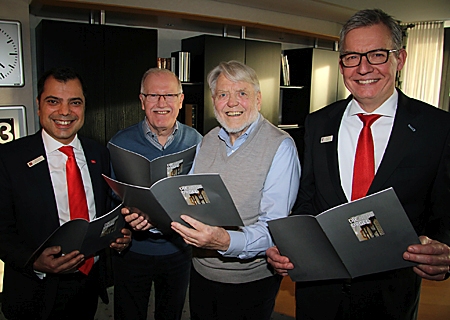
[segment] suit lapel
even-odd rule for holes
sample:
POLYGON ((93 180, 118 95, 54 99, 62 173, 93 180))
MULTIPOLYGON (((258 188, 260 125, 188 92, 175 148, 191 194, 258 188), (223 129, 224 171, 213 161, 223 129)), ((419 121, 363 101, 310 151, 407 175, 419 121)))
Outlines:
POLYGON ((333 186, 333 190, 334 190, 339 200, 339 203, 344 203, 348 201, 342 188, 341 184, 339 168, 338 155, 338 138, 339 130, 342 119, 343 114, 350 100, 348 99, 339 102, 336 106, 331 109, 326 127, 332 133, 333 139, 328 145, 326 151, 325 164, 324 168, 328 168, 330 180, 333 186))
POLYGON ((380 191, 385 183, 396 169, 399 164, 402 160, 406 152, 411 146, 415 132, 419 127, 417 120, 418 114, 409 107, 411 100, 399 91, 399 97, 397 109, 391 135, 382 160, 368 193, 369 194, 380 191))
POLYGON ((22 164, 28 166, 28 174, 30 178, 30 186, 39 186, 35 188, 37 193, 36 196, 40 199, 39 204, 46 206, 40 211, 52 215, 51 220, 54 226, 51 226, 52 230, 56 229, 59 225, 59 220, 54 192, 49 170, 47 157, 42 139, 42 134, 40 131, 33 135, 28 146, 28 150, 26 153, 30 158, 26 160, 30 162, 42 156, 46 159, 31 166, 26 163, 22 164))

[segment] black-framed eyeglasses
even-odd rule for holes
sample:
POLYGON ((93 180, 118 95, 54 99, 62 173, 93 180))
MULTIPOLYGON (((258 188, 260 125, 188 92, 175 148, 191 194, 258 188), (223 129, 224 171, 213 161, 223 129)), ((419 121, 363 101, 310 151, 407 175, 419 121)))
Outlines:
POLYGON ((386 49, 377 49, 362 53, 352 52, 341 55, 340 58, 342 66, 347 68, 360 66, 361 61, 363 56, 365 56, 369 64, 374 65, 378 65, 386 63, 388 61, 390 53, 399 51, 401 50, 393 49, 390 50, 386 49))
POLYGON ((181 93, 177 93, 161 94, 155 94, 151 93, 145 94, 147 93, 141 93, 141 95, 143 95, 148 102, 155 102, 159 101, 160 97, 163 97, 166 102, 175 102, 179 95, 181 95, 181 93))

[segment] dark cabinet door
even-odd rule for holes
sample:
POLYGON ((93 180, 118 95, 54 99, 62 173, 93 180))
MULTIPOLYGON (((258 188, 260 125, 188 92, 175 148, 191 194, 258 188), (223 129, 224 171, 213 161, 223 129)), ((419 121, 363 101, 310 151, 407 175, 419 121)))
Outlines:
POLYGON ((86 111, 86 119, 80 134, 98 141, 104 145, 117 131, 143 119, 144 115, 139 102, 140 81, 143 73, 150 67, 156 67, 157 49, 157 31, 155 30, 103 25, 95 25, 79 23, 44 20, 36 28, 37 67, 38 77, 46 70, 59 66, 70 66, 79 72, 87 84, 86 111))
POLYGON ((214 115, 214 109, 209 88, 207 82, 207 74, 222 61, 236 60, 245 63, 255 69, 260 81, 263 101, 262 112, 265 117, 274 124, 278 124, 279 102, 279 92, 280 62, 281 44, 216 36, 203 35, 182 40, 182 50, 191 52, 191 81, 196 82, 200 82, 204 85, 188 88, 189 92, 185 94, 185 101, 189 101, 191 96, 195 96, 198 105, 197 112, 197 129, 204 135, 211 129, 218 125, 214 115), (202 96, 202 102, 197 98, 202 96))

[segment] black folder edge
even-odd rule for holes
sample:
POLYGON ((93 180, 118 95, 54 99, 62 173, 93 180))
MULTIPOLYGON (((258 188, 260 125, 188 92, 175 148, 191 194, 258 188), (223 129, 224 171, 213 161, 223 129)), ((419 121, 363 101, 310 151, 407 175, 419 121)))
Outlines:
POLYGON ((150 221, 163 233, 173 233, 170 224, 173 220, 188 226, 180 217, 181 214, 186 214, 206 224, 227 227, 242 226, 243 222, 226 187, 219 174, 192 174, 190 175, 182 175, 164 178, 153 184, 150 188, 132 185, 118 181, 104 175, 103 176, 106 181, 113 191, 122 199, 124 206, 137 209, 137 211, 150 221), (205 188, 207 193, 211 199, 211 203, 198 205, 188 205, 178 189, 180 186, 193 185, 202 184, 205 188))
POLYGON ((403 260, 402 255, 409 245, 421 243, 392 187, 372 195, 330 209, 316 216, 299 215, 273 220, 268 222, 269 229, 281 254, 288 256, 296 267, 288 272, 292 280, 297 282, 335 279, 353 278, 368 274, 415 266, 415 263, 403 260), (372 210, 389 237, 382 236, 363 241, 359 241, 350 225, 344 226, 350 222, 344 220, 372 210), (378 256, 367 254, 368 260, 364 260, 353 251, 352 246, 369 252, 376 248, 382 253, 378 256), (347 256, 347 260, 357 264, 356 268, 349 265, 345 266, 342 256, 347 256), (360 270, 366 266, 368 271, 360 270), (393 239, 389 246, 387 241, 393 239), (390 214, 393 210, 397 214, 390 214))
POLYGON ((109 244, 118 238, 123 237, 123 235, 120 231, 126 223, 121 213, 122 203, 108 213, 89 222, 83 219, 76 219, 68 221, 56 229, 33 253, 28 260, 26 264, 33 263, 36 258, 40 255, 45 248, 53 246, 61 246, 61 252, 64 254, 72 252, 74 250, 78 250, 87 257, 95 254, 96 252, 109 246, 109 244))

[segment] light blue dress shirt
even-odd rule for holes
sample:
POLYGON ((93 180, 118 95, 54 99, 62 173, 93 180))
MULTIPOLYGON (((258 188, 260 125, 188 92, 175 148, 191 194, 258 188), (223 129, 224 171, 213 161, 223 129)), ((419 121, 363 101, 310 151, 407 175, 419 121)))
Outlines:
MULTIPOLYGON (((258 255, 264 255, 266 250, 270 247, 274 245, 267 226, 267 221, 285 217, 289 214, 294 204, 296 199, 300 181, 301 168, 295 144, 292 139, 284 139, 280 145, 275 155, 267 176, 265 182, 259 209, 259 217, 256 223, 241 228, 237 231, 231 231, 227 230, 230 236, 230 245, 227 251, 217 251, 222 255, 228 257, 237 257, 241 259, 246 259, 254 257, 258 255)), ((231 145, 228 133, 222 128, 219 132, 219 138, 226 144, 227 154, 229 156, 239 148, 246 140, 256 126, 257 120, 231 145)), ((192 167, 190 173, 194 173, 195 161, 192 167)), ((197 148, 197 152, 201 145, 200 143, 197 148)))

